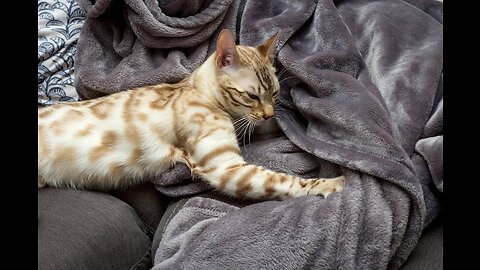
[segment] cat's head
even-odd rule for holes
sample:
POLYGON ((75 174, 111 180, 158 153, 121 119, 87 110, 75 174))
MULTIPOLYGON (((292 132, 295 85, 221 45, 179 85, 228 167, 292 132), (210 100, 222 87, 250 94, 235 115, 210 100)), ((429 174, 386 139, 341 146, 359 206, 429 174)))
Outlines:
POLYGON ((226 102, 229 113, 237 118, 244 117, 258 124, 274 116, 274 106, 280 87, 273 65, 275 47, 279 34, 279 32, 261 44, 255 47, 236 45, 232 35, 230 31, 225 29, 220 32, 216 44, 216 49, 215 62, 217 70, 217 80, 220 86, 220 92, 226 102))

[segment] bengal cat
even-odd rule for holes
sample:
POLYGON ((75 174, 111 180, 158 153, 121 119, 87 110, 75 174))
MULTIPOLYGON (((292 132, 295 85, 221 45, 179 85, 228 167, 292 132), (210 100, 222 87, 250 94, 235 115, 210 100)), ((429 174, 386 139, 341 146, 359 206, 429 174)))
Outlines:
POLYGON ((177 162, 186 163, 193 173, 219 190, 238 197, 283 199, 307 195, 324 195, 341 191, 344 185, 344 177, 305 179, 272 171, 259 166, 247 164, 241 156, 233 121, 241 120, 260 124, 274 115, 274 106, 280 87, 272 64, 278 33, 257 47, 237 46, 230 31, 224 29, 218 36, 214 53, 188 77, 176 84, 163 84, 141 87, 90 100, 71 103, 63 103, 40 109, 38 117, 38 186, 66 187, 84 189, 109 190, 135 184, 168 168, 177 162))

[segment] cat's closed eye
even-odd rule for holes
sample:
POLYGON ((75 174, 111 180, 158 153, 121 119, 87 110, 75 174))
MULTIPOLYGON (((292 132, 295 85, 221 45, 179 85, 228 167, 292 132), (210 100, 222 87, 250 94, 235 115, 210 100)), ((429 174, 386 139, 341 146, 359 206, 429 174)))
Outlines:
POLYGON ((250 92, 247 92, 247 94, 249 97, 250 98, 254 100, 257 99, 255 100, 259 100, 259 97, 256 95, 250 92))

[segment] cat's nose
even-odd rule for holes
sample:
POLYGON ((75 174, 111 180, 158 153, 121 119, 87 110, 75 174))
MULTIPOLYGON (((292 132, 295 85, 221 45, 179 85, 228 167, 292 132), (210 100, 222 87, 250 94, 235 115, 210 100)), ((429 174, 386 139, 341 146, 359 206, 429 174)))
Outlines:
POLYGON ((263 118, 266 120, 272 117, 273 117, 274 113, 274 110, 272 105, 267 105, 263 111, 263 118))

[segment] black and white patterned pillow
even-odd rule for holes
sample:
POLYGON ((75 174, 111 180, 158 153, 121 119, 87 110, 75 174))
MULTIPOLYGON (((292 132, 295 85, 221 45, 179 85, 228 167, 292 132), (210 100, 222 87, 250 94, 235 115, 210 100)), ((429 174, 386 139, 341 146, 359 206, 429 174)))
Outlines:
POLYGON ((79 6, 76 0, 38 0, 38 104, 43 105, 50 105, 62 102, 68 102, 80 100, 74 86, 74 59, 77 41, 86 16, 84 11, 79 6))

